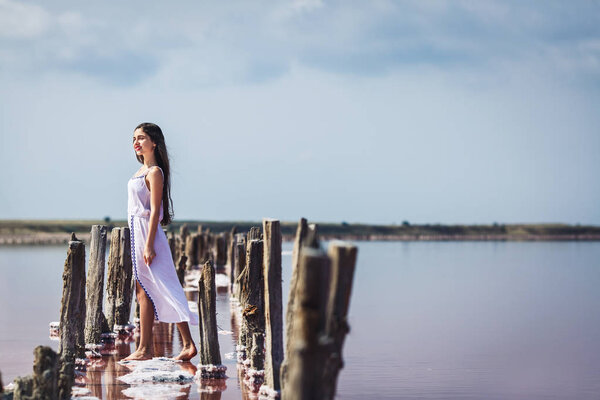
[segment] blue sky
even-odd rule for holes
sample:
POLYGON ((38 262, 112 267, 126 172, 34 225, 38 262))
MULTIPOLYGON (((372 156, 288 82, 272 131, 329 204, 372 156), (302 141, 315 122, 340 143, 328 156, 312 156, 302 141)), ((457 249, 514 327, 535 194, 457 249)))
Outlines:
POLYGON ((162 126, 171 157, 175 219, 256 220, 268 216, 293 221, 302 216, 314 221, 384 223, 430 223, 555 222, 600 224, 600 191, 596 176, 600 168, 600 4, 596 1, 555 2, 489 1, 255 1, 151 3, 141 1, 88 3, 0 0, 0 155, 1 159, 0 218, 126 218, 127 180, 139 168, 131 146, 132 129, 140 122, 151 121, 162 126))

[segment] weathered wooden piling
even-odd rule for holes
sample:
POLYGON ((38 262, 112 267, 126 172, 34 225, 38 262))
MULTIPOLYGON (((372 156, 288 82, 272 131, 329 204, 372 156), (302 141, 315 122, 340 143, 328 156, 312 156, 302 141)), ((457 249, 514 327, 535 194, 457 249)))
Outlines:
POLYGON ((264 369, 264 333, 254 332, 252 335, 252 346, 250 350, 250 368, 257 371, 260 371, 264 369))
MULTIPOLYGON (((286 344, 285 355, 290 354, 292 340, 290 339, 294 321, 295 310, 296 288, 298 280, 299 260, 302 247, 306 245, 305 240, 309 230, 306 218, 301 218, 298 224, 292 252, 292 271, 291 275, 288 299, 286 314, 286 330, 285 334, 286 340, 286 344)), ((281 366, 281 385, 283 389, 287 379, 287 374, 289 359, 289 357, 285 356, 281 366)), ((316 226, 313 225, 313 230, 316 230, 316 226)))
POLYGON ((109 331, 113 331, 115 325, 126 325, 129 323, 132 295, 135 289, 135 284, 133 276, 131 252, 130 230, 127 226, 120 228, 113 228, 111 234, 106 291, 105 310, 106 319, 109 331))
POLYGON ((260 227, 256 227, 254 226, 250 228, 246 236, 246 241, 248 242, 251 240, 257 239, 258 240, 262 239, 262 235, 260 227))
POLYGON ((179 260, 175 265, 176 265, 176 270, 178 278, 179 281, 182 286, 182 288, 185 284, 185 272, 187 268, 187 257, 184 255, 182 255, 179 260))
POLYGON ((233 295, 239 302, 240 296, 240 290, 238 281, 240 276, 246 265, 246 256, 245 243, 239 240, 239 236, 234 248, 234 262, 233 283, 233 295))
POLYGON ((176 264, 179 259, 179 255, 177 254, 176 253, 176 247, 177 243, 176 236, 173 232, 167 232, 167 237, 173 261, 176 264))
POLYGON ((198 234, 189 234, 186 239, 185 244, 185 256, 187 257, 187 261, 186 268, 192 268, 193 266, 198 264, 197 255, 197 240, 198 234))
POLYGON ((223 273, 225 270, 225 266, 227 262, 227 242, 225 233, 220 233, 216 238, 214 245, 214 253, 216 269, 217 273, 223 273))
POLYGON ((263 244, 264 248, 263 255, 264 298, 265 316, 265 381, 261 392, 266 393, 271 391, 280 392, 280 368, 283 357, 283 340, 282 331, 283 327, 282 312, 282 298, 281 233, 279 220, 264 218, 263 223, 263 244))
POLYGON ((211 262, 209 260, 204 264, 198 285, 198 299, 200 342, 200 364, 198 367, 198 373, 200 378, 223 378, 226 368, 221 363, 220 349, 218 339, 216 315, 216 295, 215 270, 211 262))
POLYGON ((316 238, 309 238, 301 248, 295 292, 295 300, 293 304, 294 322, 287 338, 286 354, 282 370, 282 395, 287 399, 303 399, 332 400, 335 396, 338 373, 343 366, 342 349, 345 337, 349 329, 347 318, 357 253, 357 247, 346 242, 336 241, 330 245, 327 256, 321 249, 308 247, 316 242, 316 238))
POLYGON ((227 263, 226 272, 229 278, 232 284, 234 279, 233 275, 235 259, 234 250, 236 242, 237 227, 233 226, 228 237, 227 246, 227 263))
POLYGON ((71 360, 77 357, 81 358, 84 357, 85 348, 84 327, 86 315, 85 290, 85 246, 83 242, 78 240, 73 232, 68 245, 68 250, 63 273, 63 288, 60 315, 60 339, 58 350, 62 357, 71 360))
POLYGON ((187 224, 183 224, 180 228, 180 230, 179 235, 181 239, 183 244, 185 245, 187 238, 187 237, 189 234, 189 228, 187 224))
POLYGON ((325 332, 331 344, 328 350, 323 377, 324 399, 333 399, 335 395, 338 375, 343 366, 342 350, 346 334, 350 332, 347 317, 349 307, 354 275, 357 253, 357 247, 347 242, 336 241, 329 244, 328 255, 331 262, 331 275, 326 313, 326 321, 325 332))
POLYGON ((85 344, 96 344, 100 343, 100 334, 101 336, 104 317, 102 310, 104 285, 105 259, 107 236, 107 227, 103 225, 93 225, 91 230, 90 251, 86 286, 87 290, 86 307, 85 336, 85 344))
POLYGON ((252 341, 253 333, 264 333, 265 319, 264 315, 263 272, 263 242, 259 240, 253 240, 248 243, 246 257, 246 265, 238 277, 237 286, 239 290, 239 297, 240 307, 242 311, 242 318, 240 330, 238 337, 238 344, 245 347, 249 353, 252 346, 252 341))
POLYGON ((288 347, 290 351, 286 355, 287 372, 284 378, 282 397, 288 400, 318 400, 325 399, 322 379, 323 365, 326 358, 326 349, 327 343, 322 337, 326 323, 326 308, 328 297, 330 259, 322 250, 307 247, 302 249, 300 256, 295 297, 295 322, 288 347))

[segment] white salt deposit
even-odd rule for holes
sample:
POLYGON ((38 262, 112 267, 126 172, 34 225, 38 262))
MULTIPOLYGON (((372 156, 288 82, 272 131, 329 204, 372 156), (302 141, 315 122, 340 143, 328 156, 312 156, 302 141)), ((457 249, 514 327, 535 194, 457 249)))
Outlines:
POLYGON ((230 277, 225 274, 223 274, 219 273, 215 275, 215 283, 216 287, 229 287, 230 285, 230 277))
POLYGON ((122 393, 126 396, 136 399, 175 399, 179 397, 186 396, 186 393, 182 390, 189 388, 190 384, 154 384, 150 385, 144 385, 134 386, 123 390, 122 393))
POLYGON ((283 250, 281 254, 283 256, 291 256, 292 254, 292 250, 283 250))
POLYGON ((225 335, 232 335, 233 333, 232 331, 224 330, 220 330, 219 329, 218 334, 225 335))
POLYGON ((73 387, 72 390, 72 397, 77 398, 75 399, 80 400, 83 398, 90 399, 90 398, 94 399, 98 399, 96 397, 90 396, 92 393, 90 389, 83 387, 73 387))
POLYGON ((119 377, 118 379, 128 384, 137 384, 145 382, 191 382, 195 376, 182 369, 179 362, 173 359, 162 357, 156 357, 150 360, 144 360, 140 361, 134 360, 122 360, 117 363, 132 368, 132 372, 126 375, 119 377))
POLYGON ((198 282, 200 278, 201 274, 201 270, 192 270, 187 272, 184 279, 185 281, 185 286, 193 288, 198 288, 198 282))
POLYGON ((188 306, 191 312, 198 313, 198 303, 193 301, 188 301, 188 306))
POLYGON ((275 399, 279 399, 280 397, 279 392, 273 389, 268 386, 263 384, 260 388, 259 393, 259 399, 264 400, 275 399))
POLYGON ((224 356, 225 359, 236 359, 236 352, 232 352, 228 353, 225 353, 224 356))
POLYGON ((221 365, 215 365, 211 364, 205 365, 199 364, 194 379, 198 380, 207 379, 221 379, 226 377, 225 373, 227 369, 226 365, 219 364, 221 365))

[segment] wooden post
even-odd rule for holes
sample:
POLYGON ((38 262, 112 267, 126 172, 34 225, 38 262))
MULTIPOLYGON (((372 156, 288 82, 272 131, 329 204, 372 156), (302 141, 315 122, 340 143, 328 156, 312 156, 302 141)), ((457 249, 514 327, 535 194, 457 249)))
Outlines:
POLYGON ((263 223, 264 251, 263 260, 265 323, 265 382, 260 392, 280 391, 280 366, 283 359, 282 314, 282 296, 281 235, 280 224, 278 220, 264 218, 263 223))
POLYGON ((189 228, 187 224, 184 224, 180 226, 180 230, 179 235, 181 237, 182 243, 184 246, 186 243, 187 237, 189 234, 189 228))
POLYGON ((176 263, 178 259, 179 259, 177 254, 176 253, 176 237, 174 233, 172 232, 168 232, 167 235, 169 246, 171 252, 172 258, 174 263, 176 263))
POLYGON ((244 242, 237 241, 234 250, 234 257, 235 265, 233 279, 234 279, 233 292, 235 298, 240 299, 240 290, 238 281, 241 274, 245 267, 246 263, 246 255, 245 246, 244 242))
POLYGON ((326 311, 326 334, 331 344, 325 364, 323 378, 324 398, 333 399, 335 395, 338 375, 343 366, 342 349, 346 334, 350 331, 347 319, 357 255, 357 247, 349 243, 340 241, 334 241, 329 245, 328 253, 331 263, 331 281, 326 311))
POLYGON ((135 289, 135 283, 132 279, 133 270, 132 272, 131 243, 130 230, 127 226, 120 228, 113 228, 111 235, 111 243, 109 253, 105 307, 107 324, 109 331, 113 331, 115 325, 127 325, 129 322, 132 297, 132 294, 135 289))
POLYGON ((295 315, 296 320, 291 335, 290 353, 286 354, 288 369, 283 386, 282 396, 287 400, 322 400, 324 391, 322 376, 327 343, 322 340, 322 335, 325 330, 326 319, 325 312, 328 297, 329 277, 329 259, 323 251, 307 247, 301 250, 296 288, 295 315))
POLYGON ((182 288, 185 284, 185 273, 187 265, 187 257, 184 255, 182 255, 176 265, 176 270, 179 281, 182 286, 182 288))
POLYGON ((263 281, 263 272, 262 268, 263 252, 263 242, 259 240, 253 240, 248 243, 248 247, 246 257, 246 265, 242 272, 238 278, 238 285, 240 296, 239 300, 242 311, 242 322, 238 342, 241 346, 245 346, 248 354, 252 346, 252 337, 255 332, 263 334, 265 324, 264 320, 263 281))
POLYGON ((236 239, 237 227, 233 226, 228 237, 227 246, 227 265, 226 272, 229 278, 230 278, 230 282, 233 282, 233 274, 235 262, 234 247, 235 249, 236 239))
POLYGON ((189 234, 186 239, 185 246, 185 253, 187 260, 186 267, 189 269, 198 264, 196 250, 197 252, 197 234, 189 234))
POLYGON ((49 346, 37 346, 34 351, 33 382, 33 399, 50 400, 55 400, 58 396, 58 358, 56 353, 49 346))
POLYGON ((193 265, 203 266, 206 261, 205 256, 204 246, 205 248, 204 239, 204 233, 199 230, 203 227, 202 226, 201 224, 198 228, 198 233, 196 233, 194 241, 195 241, 196 256, 196 264, 193 265))
POLYGON ((13 400, 28 400, 32 399, 33 385, 33 376, 29 375, 24 377, 17 377, 14 381, 13 400))
POLYGON ((264 337, 263 333, 254 332, 252 335, 252 346, 250 350, 250 368, 251 368, 257 371, 260 371, 264 369, 264 337))
POLYGON ((298 224, 292 253, 292 268, 286 316, 286 354, 289 352, 290 336, 294 318, 294 305, 298 271, 298 265, 301 249, 308 230, 307 220, 305 218, 301 218, 298 224))
POLYGON ((260 240, 262 239, 262 235, 260 227, 251 227, 247 234, 246 239, 247 243, 248 242, 255 239, 260 240))
POLYGON ((211 262, 207 261, 204 265, 198 285, 198 304, 200 324, 200 363, 198 370, 201 378, 223 378, 225 373, 226 367, 221 364, 221 359, 218 338, 216 315, 216 296, 215 271, 211 262))
POLYGON ((263 240, 251 240, 248 245, 245 270, 247 270, 248 274, 246 282, 247 288, 245 291, 246 297, 242 302, 244 306, 243 316, 247 323, 250 337, 255 333, 259 333, 264 334, 265 324, 264 301, 263 255, 263 240))
POLYGON ((85 350, 84 326, 86 313, 85 296, 85 246, 83 242, 78 240, 73 232, 72 234, 63 271, 63 289, 60 316, 60 339, 58 350, 62 357, 72 361, 75 357, 83 358, 85 350))
POLYGON ((87 287, 86 310, 85 333, 85 344, 99 344, 102 331, 104 316, 102 312, 104 284, 105 258, 107 235, 107 227, 103 225, 93 225, 91 231, 90 252, 89 263, 86 286, 87 287))
POLYGON ((225 266, 227 262, 227 243, 225 233, 221 233, 216 237, 215 244, 215 255, 216 273, 223 273, 225 269, 225 266))

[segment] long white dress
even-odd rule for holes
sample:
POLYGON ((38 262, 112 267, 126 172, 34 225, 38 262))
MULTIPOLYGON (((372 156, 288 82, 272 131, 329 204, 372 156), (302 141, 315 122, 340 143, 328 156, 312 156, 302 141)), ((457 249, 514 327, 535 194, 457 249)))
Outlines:
MULTIPOLYGON (((133 273, 134 278, 138 281, 152 302, 156 319, 163 322, 174 323, 186 321, 194 325, 198 325, 198 316, 190 310, 182 287, 178 279, 167 238, 159 222, 154 240, 154 248, 156 255, 149 267, 144 261, 143 254, 149 230, 150 204, 150 191, 147 186, 144 178, 149 171, 148 169, 144 174, 132 177, 128 183, 128 217, 130 232, 133 273)), ((163 218, 163 205, 161 200, 159 216, 159 221, 163 218)))

